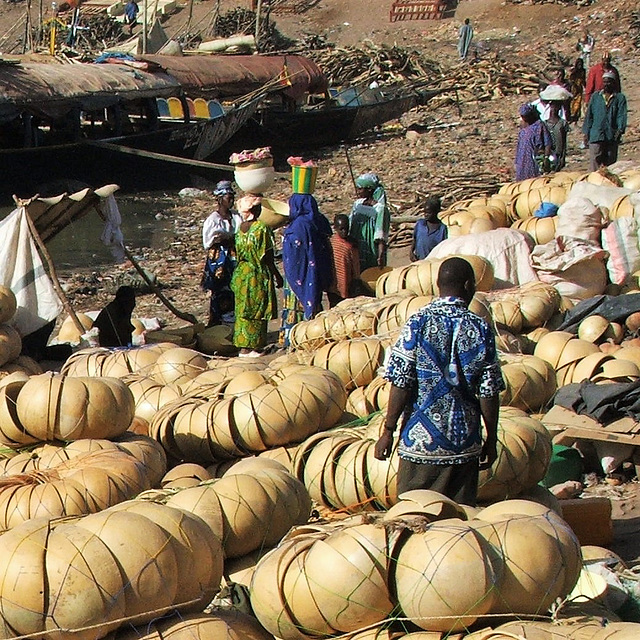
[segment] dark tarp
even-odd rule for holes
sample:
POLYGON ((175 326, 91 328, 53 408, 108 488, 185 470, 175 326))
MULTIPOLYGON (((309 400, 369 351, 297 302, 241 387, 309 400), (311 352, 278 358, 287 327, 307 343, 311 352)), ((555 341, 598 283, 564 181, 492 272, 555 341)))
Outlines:
POLYGON ((577 334, 578 328, 581 321, 590 316, 595 315, 599 315, 611 322, 623 322, 630 314, 640 311, 640 294, 627 294, 622 296, 600 295, 590 298, 579 303, 565 314, 562 324, 558 328, 559 331, 566 331, 577 334))
POLYGON ((613 383, 601 385, 588 381, 566 385, 557 391, 552 404, 561 406, 582 415, 587 415, 604 425, 624 417, 630 417, 637 421, 640 417, 640 380, 629 383, 613 383))
POLYGON ((181 87, 175 79, 164 73, 150 73, 118 65, 25 63, 16 65, 0 65, 0 120, 9 120, 19 116, 22 111, 58 119, 75 107, 89 112, 129 100, 180 95, 181 87))
POLYGON ((267 83, 278 78, 282 79, 282 92, 289 97, 296 99, 307 93, 322 93, 328 89, 328 81, 318 66, 308 58, 293 55, 281 56, 242 55, 227 56, 219 55, 180 56, 141 55, 138 59, 157 64, 182 84, 186 94, 191 97, 214 98, 225 98, 238 97, 259 90, 267 83))

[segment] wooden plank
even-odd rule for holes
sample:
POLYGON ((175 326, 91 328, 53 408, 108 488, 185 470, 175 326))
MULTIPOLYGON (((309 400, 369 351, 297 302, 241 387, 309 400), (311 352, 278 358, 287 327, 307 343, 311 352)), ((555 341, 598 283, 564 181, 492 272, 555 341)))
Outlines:
POLYGON ((605 425, 586 415, 581 415, 558 405, 556 405, 540 418, 547 428, 574 427, 585 429, 592 429, 598 432, 629 434, 635 434, 640 433, 640 424, 629 417, 625 417, 605 425))
POLYGON ((625 417, 615 421, 606 425, 607 426, 602 427, 607 431, 622 433, 640 433, 640 423, 635 421, 630 417, 625 417))
POLYGON ((568 427, 560 434, 552 440, 557 444, 561 444, 569 439, 582 439, 611 442, 636 446, 640 446, 640 434, 634 434, 616 433, 608 432, 602 429, 598 430, 588 428, 572 427, 568 427))
POLYGON ((594 419, 584 415, 580 415, 559 405, 555 405, 540 419, 545 426, 562 427, 567 426, 575 426, 585 428, 602 429, 602 425, 594 419))

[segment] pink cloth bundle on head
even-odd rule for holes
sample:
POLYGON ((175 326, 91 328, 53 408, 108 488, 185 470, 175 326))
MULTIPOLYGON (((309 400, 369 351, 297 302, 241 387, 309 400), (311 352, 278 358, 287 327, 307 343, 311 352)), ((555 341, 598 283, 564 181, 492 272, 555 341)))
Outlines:
POLYGON ((256 206, 261 204, 262 200, 260 196, 247 195, 237 200, 236 205, 237 209, 239 213, 246 213, 250 211, 256 206))

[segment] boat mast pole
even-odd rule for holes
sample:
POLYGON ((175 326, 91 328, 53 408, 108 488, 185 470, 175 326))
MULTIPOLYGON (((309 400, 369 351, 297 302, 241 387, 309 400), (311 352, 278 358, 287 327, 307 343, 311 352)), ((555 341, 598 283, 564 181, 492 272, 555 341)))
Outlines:
POLYGON ((147 53, 147 44, 148 44, 147 40, 148 32, 147 34, 148 24, 148 4, 147 0, 143 0, 143 19, 142 42, 142 53, 145 54, 147 53))
POLYGON ((260 21, 262 4, 262 0, 257 0, 256 14, 255 19, 255 32, 254 36, 256 48, 259 52, 259 43, 260 21))

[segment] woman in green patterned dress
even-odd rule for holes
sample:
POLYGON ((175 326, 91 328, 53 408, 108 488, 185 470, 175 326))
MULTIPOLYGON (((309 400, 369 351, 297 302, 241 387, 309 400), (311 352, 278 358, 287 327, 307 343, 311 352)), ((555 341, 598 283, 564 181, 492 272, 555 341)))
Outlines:
POLYGON ((260 356, 260 351, 266 344, 268 321, 276 317, 277 305, 274 282, 281 288, 283 280, 274 263, 273 231, 258 219, 261 208, 261 198, 253 196, 246 196, 237 201, 237 208, 243 220, 235 237, 237 264, 231 282, 231 288, 235 296, 235 322, 233 340, 234 345, 240 348, 240 356, 249 357, 260 356))

